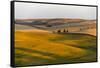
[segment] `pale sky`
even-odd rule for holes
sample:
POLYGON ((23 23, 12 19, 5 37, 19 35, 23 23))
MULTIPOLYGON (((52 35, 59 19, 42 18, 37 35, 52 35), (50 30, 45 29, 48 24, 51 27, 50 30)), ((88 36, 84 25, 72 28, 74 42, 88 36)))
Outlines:
POLYGON ((34 3, 16 2, 15 5, 15 19, 22 19, 37 18, 73 18, 88 19, 96 19, 96 7, 92 7, 82 6, 66 5, 61 5, 47 4, 34 3))

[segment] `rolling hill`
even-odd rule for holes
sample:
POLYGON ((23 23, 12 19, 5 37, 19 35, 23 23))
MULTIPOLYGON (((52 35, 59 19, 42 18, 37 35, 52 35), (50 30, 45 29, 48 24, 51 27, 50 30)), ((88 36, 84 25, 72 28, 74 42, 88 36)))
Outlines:
POLYGON ((71 63, 88 62, 95 62, 97 60, 96 57, 96 38, 95 36, 87 35, 88 34, 70 33, 61 34, 55 33, 45 32, 38 29, 36 30, 32 29, 34 30, 16 30, 15 33, 15 65, 18 66, 36 65, 53 64, 67 63, 71 63))
POLYGON ((15 23, 17 24, 15 26, 17 27, 14 27, 19 29, 19 28, 23 29, 21 28, 26 29, 32 29, 32 28, 36 29, 34 28, 38 29, 51 31, 51 32, 55 30, 55 31, 60 30, 64 30, 65 29, 72 33, 72 32, 75 33, 73 32, 78 33, 85 33, 90 34, 96 36, 96 20, 91 20, 77 19, 62 18, 56 18, 52 19, 16 19, 15 23), (23 27, 20 27, 21 26, 23 27), (88 33, 89 32, 91 33, 88 33))

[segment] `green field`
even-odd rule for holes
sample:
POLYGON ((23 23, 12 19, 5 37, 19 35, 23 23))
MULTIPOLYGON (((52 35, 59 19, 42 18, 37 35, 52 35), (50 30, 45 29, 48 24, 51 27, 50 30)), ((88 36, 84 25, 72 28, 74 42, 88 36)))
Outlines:
POLYGON ((88 62, 95 62, 96 60, 96 36, 89 35, 85 34, 76 34, 78 33, 73 34, 69 33, 63 34, 52 33, 42 32, 35 32, 34 30, 32 31, 18 31, 18 29, 15 33, 15 65, 18 66, 35 65, 53 64, 67 63, 71 63, 88 62))

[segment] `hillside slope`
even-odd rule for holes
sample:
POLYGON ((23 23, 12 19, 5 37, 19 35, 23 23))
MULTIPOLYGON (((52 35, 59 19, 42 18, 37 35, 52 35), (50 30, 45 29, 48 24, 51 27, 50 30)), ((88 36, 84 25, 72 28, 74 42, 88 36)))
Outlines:
POLYGON ((85 62, 89 62, 96 61, 96 37, 94 36, 83 34, 59 34, 55 33, 55 34, 47 32, 36 31, 32 30, 34 31, 26 31, 28 30, 24 31, 22 30, 18 31, 18 29, 15 33, 15 63, 16 61, 15 65, 17 66, 32 65, 50 64, 69 63, 74 63, 85 62))

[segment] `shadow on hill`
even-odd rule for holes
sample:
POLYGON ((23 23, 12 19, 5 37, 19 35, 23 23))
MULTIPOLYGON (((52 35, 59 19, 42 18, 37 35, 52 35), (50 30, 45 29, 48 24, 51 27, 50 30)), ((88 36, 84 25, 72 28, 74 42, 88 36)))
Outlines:
POLYGON ((94 54, 88 54, 83 56, 75 57, 71 57, 71 58, 67 56, 60 56, 52 53, 44 52, 36 50, 35 50, 24 48, 17 47, 16 50, 21 50, 19 51, 28 52, 26 53, 16 53, 15 58, 19 59, 23 59, 21 58, 29 60, 29 62, 27 62, 20 60, 16 60, 16 66, 20 66, 29 65, 34 65, 47 64, 56 64, 69 63, 73 63, 84 62, 95 61, 95 58, 93 57, 92 60, 88 60, 88 58, 82 59, 80 59, 88 56, 89 58, 93 56, 94 54), (34 53, 40 54, 44 56, 48 56, 52 58, 54 59, 52 59, 46 58, 34 56, 31 54, 35 54, 34 53))
POLYGON ((84 35, 96 37, 96 36, 88 34, 80 33, 68 32, 62 32, 60 33, 56 33, 58 34, 62 34, 73 35, 84 35))

